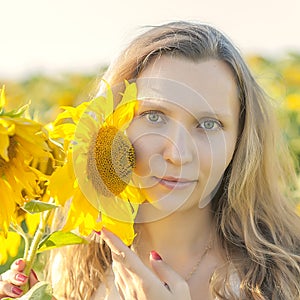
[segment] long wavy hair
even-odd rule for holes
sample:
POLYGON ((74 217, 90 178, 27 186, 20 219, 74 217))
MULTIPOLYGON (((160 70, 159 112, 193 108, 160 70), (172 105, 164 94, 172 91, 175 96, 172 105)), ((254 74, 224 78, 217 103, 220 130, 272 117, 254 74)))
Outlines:
MULTIPOLYGON (((254 79, 238 50, 222 32, 208 25, 188 22, 173 22, 163 25, 152 27, 132 41, 119 57, 109 68, 104 77, 113 86, 127 80, 137 78, 152 60, 164 55, 179 57, 196 62, 212 59, 224 61, 230 67, 235 78, 241 104, 240 121, 240 133, 235 153, 231 162, 225 173, 221 187, 211 203, 219 237, 229 259, 228 263, 216 270, 211 278, 210 287, 213 295, 219 299, 291 300, 300 299, 300 218, 297 216, 290 192, 294 188, 295 170, 286 142, 281 136, 276 124, 274 109, 270 100, 254 79), (239 295, 233 292, 231 282, 233 273, 238 275, 241 281, 239 295)), ((60 251, 60 264, 62 277, 59 283, 60 297, 67 299, 89 299, 100 283, 105 280, 104 274, 111 262, 109 250, 105 243, 92 243, 88 245, 73 246, 60 251)), ((54 263, 58 250, 51 255, 50 262, 54 263)))

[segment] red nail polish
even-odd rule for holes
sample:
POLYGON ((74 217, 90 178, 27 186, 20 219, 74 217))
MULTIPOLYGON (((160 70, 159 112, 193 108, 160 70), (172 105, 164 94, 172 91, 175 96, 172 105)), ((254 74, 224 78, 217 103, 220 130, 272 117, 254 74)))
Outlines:
POLYGON ((12 292, 17 295, 21 295, 23 292, 20 288, 16 287, 12 287, 12 292))
POLYGON ((94 229, 94 231, 97 235, 101 236, 101 231, 95 231, 94 229))
POLYGON ((23 282, 25 282, 26 281, 28 277, 26 275, 19 273, 18 272, 15 276, 16 280, 23 282))
POLYGON ((22 259, 19 259, 15 261, 15 264, 18 265, 22 262, 22 259))
POLYGON ((152 259, 157 260, 162 260, 161 256, 155 251, 153 249, 150 253, 152 259))

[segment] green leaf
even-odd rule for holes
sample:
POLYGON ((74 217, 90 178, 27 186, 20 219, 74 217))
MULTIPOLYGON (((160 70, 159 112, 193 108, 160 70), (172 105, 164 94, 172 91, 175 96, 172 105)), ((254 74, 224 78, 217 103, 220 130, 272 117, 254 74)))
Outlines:
POLYGON ((24 203, 26 204, 22 207, 23 209, 24 210, 32 214, 38 213, 56 208, 58 207, 57 205, 49 203, 36 200, 31 200, 30 202, 24 203))
POLYGON ((27 111, 30 105, 30 103, 28 103, 17 109, 9 111, 9 112, 4 113, 4 115, 9 117, 16 118, 21 117, 25 112, 26 111, 27 111))
POLYGON ((13 300, 17 299, 22 300, 51 300, 52 298, 52 289, 49 283, 44 281, 40 281, 31 288, 28 293, 19 298, 4 298, 1 300, 13 300))
POLYGON ((71 232, 66 232, 56 231, 49 235, 44 238, 40 243, 38 247, 38 253, 55 248, 56 248, 69 245, 80 244, 86 244, 89 242, 88 241, 81 237, 71 232))

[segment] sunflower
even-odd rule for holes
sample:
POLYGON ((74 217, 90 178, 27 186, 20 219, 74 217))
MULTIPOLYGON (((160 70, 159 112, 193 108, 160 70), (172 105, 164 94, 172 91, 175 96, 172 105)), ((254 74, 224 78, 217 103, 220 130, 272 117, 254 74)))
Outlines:
POLYGON ((0 234, 6 236, 11 222, 17 222, 17 208, 22 206, 25 202, 41 196, 43 192, 39 184, 41 180, 45 180, 43 174, 31 166, 31 161, 35 158, 48 160, 50 156, 49 148, 45 140, 46 138, 44 134, 42 125, 30 119, 22 117, 27 107, 25 106, 18 110, 6 112, 4 108, 5 104, 5 91, 2 87, 0 98, 0 195, 2 203, 2 207, 0 211, 0 234))
POLYGON ((288 110, 298 112, 300 111, 300 93, 292 93, 288 95, 287 94, 285 101, 285 106, 288 110))
POLYGON ((6 264, 8 257, 16 257, 17 253, 18 255, 18 250, 21 242, 21 238, 19 234, 15 232, 11 232, 11 231, 7 233, 7 237, 5 238, 4 236, 0 235, 0 245, 1 243, 0 252, 0 265, 6 264))
POLYGON ((76 108, 70 107, 64 107, 65 111, 54 122, 51 136, 56 139, 63 139, 65 148, 67 152, 65 164, 54 172, 50 179, 49 191, 61 205, 65 205, 68 200, 72 198, 64 231, 77 227, 82 234, 87 235, 92 229, 99 231, 103 225, 115 233, 128 245, 132 243, 134 236, 133 224, 139 204, 143 201, 139 188, 135 187, 131 179, 132 172, 135 165, 135 156, 134 149, 126 135, 125 131, 133 118, 137 99, 136 84, 125 82, 125 92, 119 94, 122 98, 119 104, 114 109, 114 96, 112 90, 106 82, 106 94, 98 97, 87 103, 83 103, 76 108))

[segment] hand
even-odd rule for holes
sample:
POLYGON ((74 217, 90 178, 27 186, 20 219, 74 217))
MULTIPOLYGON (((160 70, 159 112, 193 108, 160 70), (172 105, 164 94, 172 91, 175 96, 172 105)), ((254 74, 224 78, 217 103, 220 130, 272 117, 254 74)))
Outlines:
POLYGON ((0 275, 0 299, 7 297, 15 298, 20 297, 23 293, 21 287, 25 285, 29 281, 30 288, 39 281, 33 269, 30 273, 29 278, 23 273, 25 266, 25 261, 22 259, 18 259, 12 263, 10 270, 7 271, 0 275))
POLYGON ((130 249, 116 236, 111 232, 105 229, 101 230, 101 236, 111 249, 113 262, 112 267, 115 278, 115 284, 122 299, 127 300, 131 300, 135 299, 142 300, 172 300, 190 300, 191 298, 189 288, 187 282, 169 266, 154 252, 150 257, 150 263, 154 272, 147 268, 136 254, 130 249))

